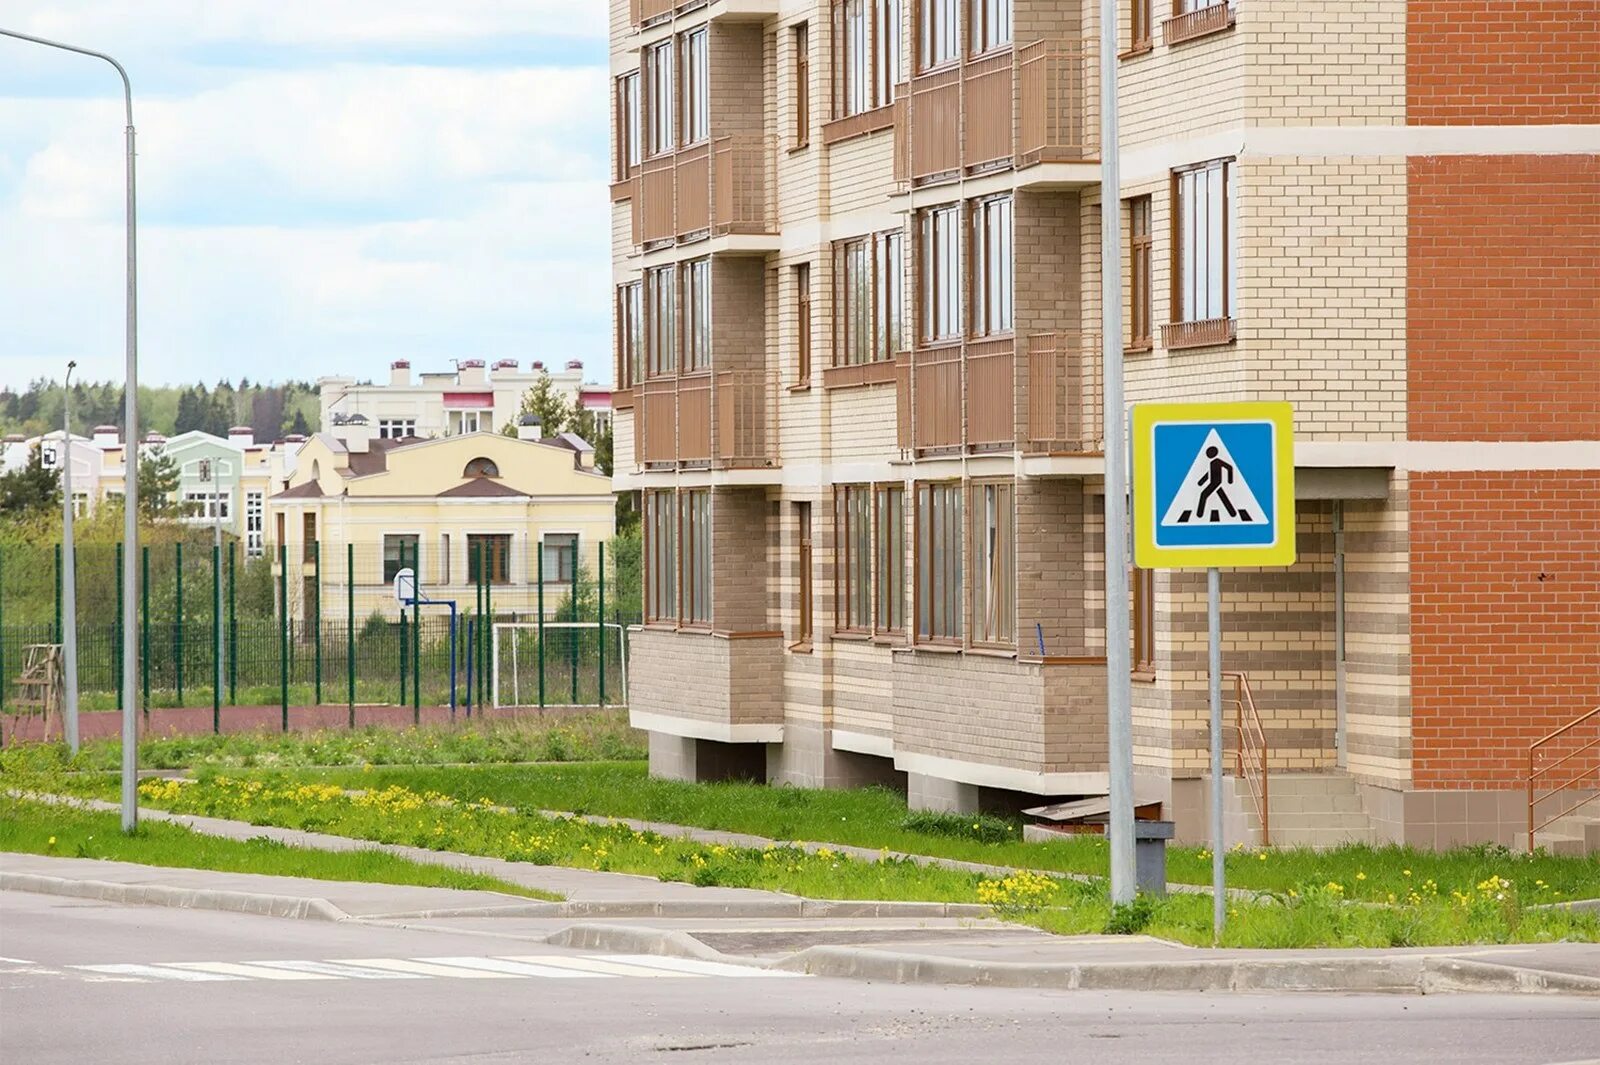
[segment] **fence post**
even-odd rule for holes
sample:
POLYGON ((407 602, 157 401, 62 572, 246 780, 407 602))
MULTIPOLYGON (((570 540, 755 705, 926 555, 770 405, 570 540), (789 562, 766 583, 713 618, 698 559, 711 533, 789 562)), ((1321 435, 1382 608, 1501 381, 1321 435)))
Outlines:
POLYGON ((605 677, 604 626, 605 582, 604 572, 605 566, 605 541, 598 542, 597 590, 597 626, 598 648, 598 704, 604 708, 606 701, 605 677))
POLYGON ((151 547, 145 544, 142 548, 141 568, 141 604, 142 608, 141 635, 141 668, 144 718, 148 722, 150 708, 150 605, 149 601, 150 589, 149 568, 151 547))
POLYGON ((479 696, 482 682, 481 655, 483 600, 482 543, 473 548, 469 543, 469 568, 472 559, 476 558, 477 564, 473 571, 475 598, 473 623, 464 653, 468 663, 467 687, 469 703, 476 706, 481 715, 483 705, 479 696))
MULTIPOLYGON (((3 572, 3 567, 0 567, 0 712, 4 711, 6 688, 4 658, 4 637, 3 614, 4 595, 3 572)), ((3 549, 0 549, 0 555, 3 555, 3 549)))
POLYGON ((116 619, 115 623, 116 647, 114 654, 117 672, 118 710, 126 706, 126 700, 132 695, 127 691, 122 673, 123 653, 123 614, 125 605, 123 584, 124 544, 119 541, 115 546, 116 619))
POLYGON ((59 541, 54 548, 54 618, 52 630, 52 643, 61 645, 63 633, 63 546, 59 541))
POLYGON ((236 604, 236 578, 237 542, 230 542, 228 549, 228 638, 229 650, 227 658, 229 669, 229 693, 228 700, 230 705, 237 705, 238 648, 236 604))
POLYGON ((320 551, 320 540, 313 542, 313 561, 315 577, 314 588, 313 638, 315 645, 315 668, 314 681, 315 695, 314 702, 319 708, 322 703, 322 655, 321 632, 321 595, 322 577, 320 551))
POLYGON ((413 645, 411 662, 413 671, 412 680, 413 713, 414 725, 420 725, 420 692, 421 676, 420 663, 421 649, 420 626, 420 595, 421 589, 420 570, 421 540, 419 536, 413 560, 413 590, 412 605, 413 609, 412 626, 413 645))
POLYGON ((184 612, 182 548, 184 543, 180 540, 174 544, 175 552, 176 597, 175 634, 176 702, 179 707, 183 707, 184 661, 183 625, 184 612))
POLYGON ((538 554, 537 575, 537 631, 538 653, 538 700, 542 711, 546 702, 545 679, 545 634, 544 630, 545 616, 544 590, 543 553, 541 549, 538 554))
POLYGON ((213 581, 212 641, 213 657, 213 734, 220 734, 220 719, 222 676, 221 650, 222 644, 221 621, 221 545, 214 543, 212 547, 213 581))
MULTIPOLYGON (((484 583, 485 609, 486 619, 483 657, 485 692, 489 690, 487 685, 494 681, 489 676, 493 660, 492 655, 494 632, 494 621, 492 567, 492 556, 487 540, 483 545, 486 565, 480 567, 484 583)), ((509 553, 506 559, 509 569, 509 553)))
POLYGON ((354 614, 355 595, 354 584, 354 542, 347 542, 347 664, 348 725, 352 730, 355 726, 355 637, 354 614))
POLYGON ((279 548, 280 576, 280 659, 281 731, 287 733, 289 726, 289 612, 287 572, 287 543, 280 543, 279 548))

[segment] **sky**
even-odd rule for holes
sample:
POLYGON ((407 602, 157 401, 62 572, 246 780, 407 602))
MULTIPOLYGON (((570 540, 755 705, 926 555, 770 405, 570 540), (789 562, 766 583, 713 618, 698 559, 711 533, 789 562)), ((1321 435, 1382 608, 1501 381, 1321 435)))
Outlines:
MULTIPOLYGON (((610 381, 606 3, 596 0, 0 0, 0 27, 111 53, 129 70, 137 135, 141 384, 304 379, 335 373, 382 379, 392 358, 410 358, 415 370, 449 368, 451 359, 584 360, 591 379, 610 381)), ((103 61, 0 37, 0 386, 20 387, 37 376, 59 378, 71 358, 84 378, 122 380, 124 339, 124 121, 120 79, 103 61)))

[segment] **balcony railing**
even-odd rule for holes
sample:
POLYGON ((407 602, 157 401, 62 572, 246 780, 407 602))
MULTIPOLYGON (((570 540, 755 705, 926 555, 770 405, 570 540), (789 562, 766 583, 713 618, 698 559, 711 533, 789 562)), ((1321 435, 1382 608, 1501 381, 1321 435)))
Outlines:
POLYGON ((1032 335, 1028 338, 1027 427, 1026 450, 1037 453, 1080 454, 1101 452, 1103 445, 1101 375, 1102 357, 1099 337, 1092 334, 1053 332, 1032 335))
POLYGON ((1014 371, 1016 347, 1013 340, 1008 337, 1003 339, 970 342, 967 351, 967 444, 976 447, 1002 445, 1010 449, 1016 440, 1014 371))
POLYGON ((1228 29, 1235 24, 1235 14, 1232 0, 1218 0, 1206 6, 1178 14, 1163 21, 1162 26, 1164 43, 1169 46, 1228 29))
POLYGON ((1075 40, 1040 40, 951 68, 922 75, 899 87, 897 100, 895 178, 905 183, 1008 165, 1020 168, 1048 162, 1079 162, 1092 159, 1095 151, 1089 107, 1092 91, 1093 47, 1075 40))
POLYGON ((632 26, 637 27, 671 15, 678 5, 679 0, 630 0, 630 13, 632 26))
POLYGON ((713 466, 717 468, 762 468, 776 466, 776 380, 764 370, 700 372, 675 377, 655 378, 641 383, 634 389, 635 461, 641 467, 686 466, 713 466))
POLYGON ((923 348, 904 354, 897 362, 898 437, 901 448, 914 450, 979 449, 1014 446, 1017 436, 1015 413, 1015 341, 1010 337, 977 339, 941 347, 923 348))
POLYGON ((636 245, 732 234, 765 234, 775 232, 772 190, 772 154, 768 139, 752 136, 728 136, 645 160, 639 165, 633 204, 633 238, 636 245))

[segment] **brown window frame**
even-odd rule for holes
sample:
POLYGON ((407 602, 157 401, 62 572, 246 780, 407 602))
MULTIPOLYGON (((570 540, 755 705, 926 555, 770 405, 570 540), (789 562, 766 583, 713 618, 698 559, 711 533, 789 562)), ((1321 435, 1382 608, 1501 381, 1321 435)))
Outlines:
POLYGON ((901 482, 873 485, 873 545, 875 582, 874 586, 873 629, 875 634, 902 636, 905 631, 906 552, 905 487, 901 482))
POLYGON ((1014 42, 1015 20, 1012 0, 967 0, 966 4, 969 14, 967 29, 967 50, 970 57, 975 58, 1012 47, 1014 42), (996 35, 989 23, 990 15, 998 16, 1004 13, 1004 35, 996 35))
POLYGON ((708 256, 681 262, 678 266, 679 276, 677 281, 679 334, 677 339, 678 363, 681 373, 688 374, 710 371, 712 358, 712 277, 711 260, 708 256))
POLYGON ((966 5, 960 0, 906 0, 916 4, 916 15, 914 21, 913 41, 917 73, 923 73, 945 68, 960 62, 963 44, 963 12, 966 5), (932 45, 926 34, 932 22, 931 9, 935 4, 946 13, 950 33, 954 35, 949 54, 934 59, 932 45))
POLYGON ((874 619, 874 562, 875 550, 873 523, 874 487, 870 484, 838 485, 833 491, 836 576, 834 584, 835 597, 835 631, 844 633, 867 634, 872 631, 874 619))
POLYGON ((676 86, 677 82, 676 39, 669 39, 645 47, 641 54, 641 102, 643 109, 641 159, 651 159, 673 154, 676 150, 678 133, 676 86), (663 89, 663 81, 668 98, 663 106, 658 99, 663 89), (666 58, 667 69, 665 75, 661 73, 662 57, 666 58))
POLYGON ((1015 325, 1015 205, 1013 196, 1009 193, 972 200, 968 207, 968 242, 966 290, 969 297, 967 329, 969 337, 984 338, 1012 335, 1015 325), (991 269, 990 240, 991 230, 998 232, 1003 242, 999 267, 991 269), (988 306, 991 288, 998 289, 1001 297, 998 309, 988 306), (995 310, 995 321, 990 321, 990 311, 995 310), (997 284, 991 287, 991 276, 997 284))
POLYGON ((678 34, 676 38, 676 61, 675 83, 678 94, 676 121, 678 148, 686 148, 710 141, 710 47, 709 25, 702 25, 678 34), (697 67, 690 63, 692 54, 698 54, 701 65, 697 67), (698 53, 693 53, 693 42, 698 38, 700 42, 698 53), (698 126, 703 123, 703 127, 692 130, 695 135, 691 137, 691 124, 698 126))
POLYGON ((643 279, 618 285, 616 289, 617 338, 616 345, 616 378, 619 389, 628 390, 644 378, 644 346, 643 279))
POLYGON ((1150 51, 1153 47, 1153 23, 1152 0, 1130 0, 1130 44, 1129 51, 1123 55, 1132 55, 1150 51))
POLYGON ((645 623, 676 622, 678 615, 678 572, 679 564, 678 509, 677 493, 670 489, 653 489, 642 492, 643 575, 644 591, 643 611, 645 623))
MULTIPOLYGON (((1237 309, 1234 276, 1237 266, 1235 252, 1233 174, 1236 160, 1229 156, 1172 170, 1169 187, 1170 283, 1168 323, 1163 329, 1163 343, 1169 350, 1232 343, 1237 309), (1185 184, 1196 175, 1214 171, 1219 175, 1221 261, 1220 265, 1221 315, 1196 316, 1187 304, 1185 288, 1192 282, 1191 273, 1183 267, 1189 248, 1183 237, 1190 220, 1186 205, 1185 184)), ((1211 300, 1209 259, 1206 255, 1207 310, 1211 300)), ((1206 238, 1208 251, 1213 233, 1208 225, 1206 238)))
POLYGON ((642 71, 634 70, 614 78, 615 106, 614 114, 616 159, 615 180, 626 181, 633 178, 643 157, 642 130, 643 116, 641 98, 642 71))
POLYGON ((1153 237, 1152 232, 1153 196, 1143 195, 1129 198, 1130 281, 1130 351, 1147 351, 1153 347, 1153 296, 1152 289, 1153 259, 1153 237))
POLYGON ((905 239, 903 230, 891 229, 837 241, 833 243, 834 285, 834 339, 832 361, 834 367, 853 366, 892 361, 905 343, 906 304, 904 287, 905 239), (858 258, 865 276, 864 320, 856 322, 858 338, 864 340, 864 348, 858 351, 850 332, 852 305, 849 292, 852 263, 858 258), (892 312, 899 319, 895 324, 887 320, 892 312))
POLYGON ((792 269, 792 277, 795 289, 797 343, 796 388, 807 388, 811 385, 812 367, 812 314, 811 263, 797 263, 792 269))
POLYGON ((794 151, 808 147, 810 143, 811 111, 810 103, 811 95, 810 81, 811 75, 809 48, 809 22, 801 22, 791 29, 791 48, 793 57, 795 104, 791 146, 794 151))
POLYGON ((915 643, 960 646, 963 642, 967 628, 964 615, 966 607, 965 494, 960 481, 916 482, 916 503, 914 511, 915 643), (943 539, 943 550, 937 571, 933 569, 939 549, 936 538, 943 539))
POLYGON ((797 549, 796 562, 796 575, 798 586, 798 612, 796 638, 791 648, 809 648, 814 634, 813 562, 814 554, 812 504, 808 501, 798 501, 793 504, 796 526, 797 549))
POLYGON ((1154 670, 1155 634, 1154 603, 1154 571, 1137 567, 1130 568, 1131 636, 1131 661, 1133 672, 1150 672, 1154 670))
POLYGON ((488 569, 488 584, 493 585, 509 585, 510 579, 511 533, 468 533, 467 538, 469 582, 476 584, 484 567, 488 569), (478 552, 480 547, 486 549, 481 559, 478 552))
POLYGON ((919 212, 917 218, 915 290, 916 332, 919 348, 958 343, 963 336, 969 318, 964 271, 968 257, 965 203, 957 202, 929 207, 919 212), (946 259, 940 251, 953 249, 955 263, 941 269, 946 259), (936 226, 945 243, 936 243, 932 238, 936 226), (942 331, 935 331, 936 320, 950 327, 942 331), (934 296, 943 293, 947 298, 935 301, 934 296), (943 313, 952 312, 953 320, 943 313), (941 280, 935 283, 936 273, 941 280))
POLYGON ((677 375, 679 362, 679 342, 678 269, 675 265, 647 268, 643 276, 644 370, 646 379, 666 378, 677 375), (664 324, 661 320, 663 308, 668 319, 664 324))
POLYGON ((830 110, 832 120, 836 121, 888 107, 893 103, 902 60, 901 52, 905 3, 917 0, 830 0, 831 19, 832 68, 830 110), (860 61, 853 69, 847 27, 852 9, 858 10, 863 34, 860 61), (851 92, 857 77, 861 80, 856 92, 851 92))
POLYGON ((1014 483, 1010 481, 978 481, 971 484, 970 517, 972 571, 970 583, 972 630, 972 643, 977 646, 1015 648, 1017 640, 1016 553, 1016 496, 1014 483), (991 531, 989 519, 990 499, 994 502, 994 523, 991 531), (992 555, 990 544, 991 534, 993 538, 992 555))
POLYGON ((710 490, 706 488, 682 489, 678 494, 679 542, 681 546, 679 568, 679 601, 678 620, 683 628, 710 628, 713 618, 713 533, 710 490))

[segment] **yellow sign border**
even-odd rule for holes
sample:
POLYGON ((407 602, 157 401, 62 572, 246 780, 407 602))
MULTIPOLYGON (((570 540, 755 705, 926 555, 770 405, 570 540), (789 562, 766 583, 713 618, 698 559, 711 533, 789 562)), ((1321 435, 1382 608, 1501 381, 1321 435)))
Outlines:
POLYGON ((1132 406, 1131 429, 1132 501, 1135 565, 1145 569, 1199 569, 1245 567, 1287 567, 1296 561, 1293 422, 1293 406, 1286 402, 1228 402, 1220 403, 1139 403, 1132 406), (1220 548, 1161 548, 1155 542, 1154 458, 1153 430, 1156 425, 1178 422, 1238 422, 1242 421, 1270 421, 1275 425, 1273 467, 1277 541, 1270 545, 1220 548))

